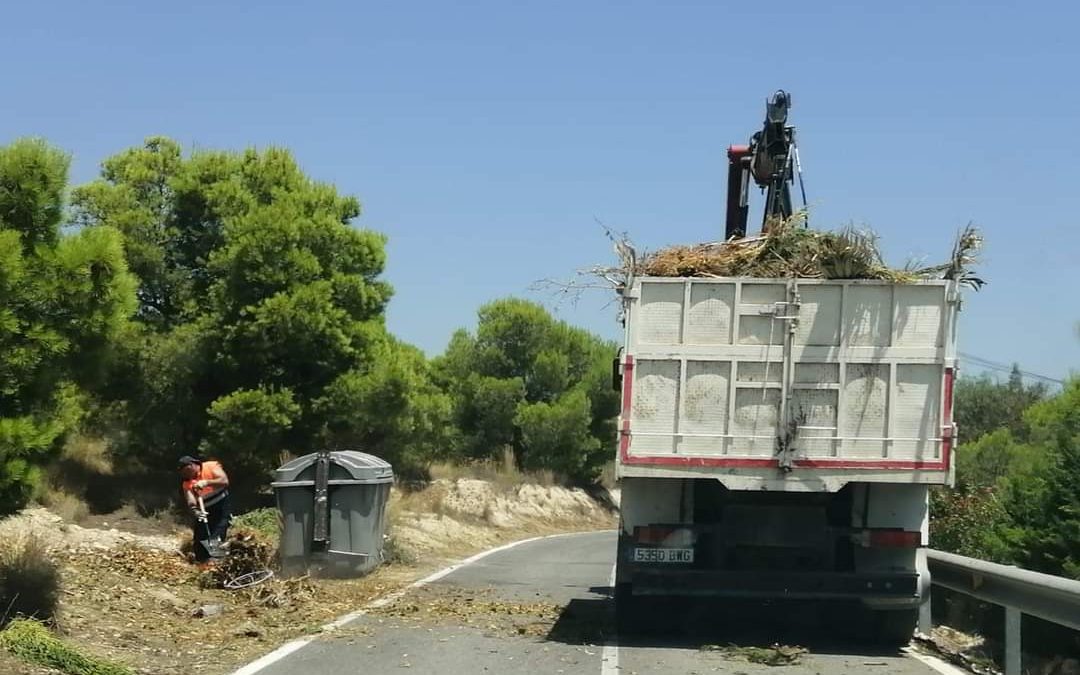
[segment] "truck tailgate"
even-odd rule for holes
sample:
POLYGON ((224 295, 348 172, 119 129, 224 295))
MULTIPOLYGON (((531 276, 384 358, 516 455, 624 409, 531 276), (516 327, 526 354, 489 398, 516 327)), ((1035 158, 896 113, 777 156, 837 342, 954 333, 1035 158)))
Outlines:
POLYGON ((955 328, 959 297, 953 281, 931 281, 908 284, 858 280, 812 280, 640 278, 626 290, 626 346, 622 364, 623 402, 618 468, 621 476, 678 475, 712 473, 727 476, 748 475, 839 476, 830 490, 849 480, 948 482, 951 468, 952 388, 955 365, 955 328))

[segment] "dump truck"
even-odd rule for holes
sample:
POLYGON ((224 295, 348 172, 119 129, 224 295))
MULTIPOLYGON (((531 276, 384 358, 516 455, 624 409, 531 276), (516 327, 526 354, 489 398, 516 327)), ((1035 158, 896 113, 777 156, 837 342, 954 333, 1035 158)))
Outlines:
POLYGON ((902 644, 910 639, 930 583, 925 556, 928 534, 928 489, 953 482, 953 387, 957 364, 956 331, 961 295, 955 280, 934 279, 905 283, 868 279, 631 277, 621 290, 625 340, 612 377, 622 397, 616 467, 622 495, 614 594, 620 632, 639 629, 641 619, 655 616, 658 597, 696 596, 716 599, 844 601, 866 615, 861 622, 878 640, 902 644))

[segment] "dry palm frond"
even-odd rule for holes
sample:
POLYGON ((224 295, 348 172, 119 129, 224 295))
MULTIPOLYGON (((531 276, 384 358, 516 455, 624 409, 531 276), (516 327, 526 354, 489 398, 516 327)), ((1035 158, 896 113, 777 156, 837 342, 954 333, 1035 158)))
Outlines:
POLYGON ((832 235, 822 236, 816 261, 825 278, 838 279, 847 279, 870 278, 878 275, 885 267, 878 249, 876 235, 868 230, 858 230, 852 227, 832 235))
POLYGON ((983 237, 974 225, 969 223, 958 235, 949 261, 943 264, 915 269, 911 273, 921 278, 937 278, 954 280, 977 291, 987 283, 982 278, 975 275, 971 268, 979 262, 978 256, 983 244, 983 237))
POLYGON ((835 232, 809 230, 804 227, 805 213, 799 213, 789 219, 770 223, 768 233, 759 237, 701 244, 672 246, 642 257, 640 265, 623 276, 631 279, 633 275, 668 277, 731 277, 837 279, 874 279, 900 283, 912 283, 922 279, 951 279, 977 289, 985 283, 969 269, 977 262, 976 254, 983 241, 977 230, 970 225, 960 233, 950 261, 942 265, 922 268, 907 267, 898 269, 885 264, 879 248, 877 235, 870 230, 851 227, 835 232))
POLYGON ((602 223, 599 223, 610 242, 619 262, 613 266, 598 265, 578 271, 576 279, 565 281, 546 279, 535 282, 531 287, 532 290, 545 290, 552 291, 563 298, 575 302, 585 290, 600 288, 607 290, 613 288, 619 292, 631 286, 640 267, 637 252, 627 233, 613 230, 602 223))
POLYGON ((618 233, 601 224, 614 249, 618 262, 615 266, 596 266, 578 272, 578 279, 565 282, 546 280, 534 284, 533 289, 553 289, 561 295, 576 298, 585 290, 591 288, 615 289, 618 293, 631 287, 636 277, 691 277, 706 278, 739 277, 791 279, 856 279, 879 280, 898 284, 915 283, 921 280, 949 279, 978 291, 986 282, 973 272, 983 241, 980 232, 970 224, 959 233, 949 261, 940 265, 919 267, 912 262, 902 268, 889 267, 883 260, 875 233, 867 229, 846 228, 836 232, 811 230, 806 227, 806 212, 801 210, 789 218, 771 220, 763 235, 692 245, 675 245, 653 252, 638 253, 626 233, 618 233))

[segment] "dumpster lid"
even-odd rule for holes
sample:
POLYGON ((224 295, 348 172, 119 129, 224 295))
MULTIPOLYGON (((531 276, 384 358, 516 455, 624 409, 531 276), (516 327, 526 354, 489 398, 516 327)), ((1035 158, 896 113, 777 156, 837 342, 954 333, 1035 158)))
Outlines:
MULTIPOLYGON (((366 483, 393 482, 393 467, 383 459, 363 452, 348 450, 344 451, 335 451, 330 454, 330 481, 362 481, 366 483)), ((316 461, 319 453, 311 453, 289 461, 276 470, 274 484, 314 480, 316 461)))

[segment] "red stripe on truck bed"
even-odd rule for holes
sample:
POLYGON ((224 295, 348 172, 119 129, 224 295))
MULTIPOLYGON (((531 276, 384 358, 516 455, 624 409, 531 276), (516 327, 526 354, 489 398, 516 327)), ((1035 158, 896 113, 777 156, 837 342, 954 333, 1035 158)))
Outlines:
POLYGON ((629 355, 625 357, 623 365, 623 381, 622 416, 624 421, 630 420, 630 414, 632 406, 632 395, 634 364, 634 357, 629 355))

